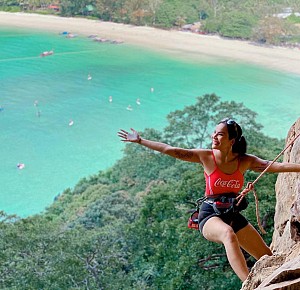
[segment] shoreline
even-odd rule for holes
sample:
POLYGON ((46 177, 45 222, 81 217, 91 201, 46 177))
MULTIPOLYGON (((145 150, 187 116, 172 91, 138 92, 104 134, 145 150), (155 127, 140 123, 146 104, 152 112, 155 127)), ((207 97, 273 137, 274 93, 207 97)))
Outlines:
POLYGON ((246 41, 226 39, 221 38, 217 36, 203 35, 187 32, 171 30, 162 30, 155 28, 105 22, 98 20, 92 20, 81 18, 68 18, 50 15, 41 15, 37 14, 0 12, 0 26, 20 28, 21 29, 33 29, 42 31, 59 33, 63 31, 69 31, 80 36, 98 35, 100 37, 124 41, 127 44, 141 47, 186 60, 199 62, 208 61, 231 61, 247 63, 278 71, 300 75, 300 50, 296 48, 270 47, 266 47, 253 44, 246 41))

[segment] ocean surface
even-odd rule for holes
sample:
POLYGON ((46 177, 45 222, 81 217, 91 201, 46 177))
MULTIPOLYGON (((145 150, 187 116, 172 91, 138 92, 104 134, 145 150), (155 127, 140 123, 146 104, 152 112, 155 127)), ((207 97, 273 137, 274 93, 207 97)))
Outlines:
POLYGON ((67 188, 72 188, 81 178, 86 177, 108 168, 121 158, 124 144, 120 142, 116 132, 121 128, 127 129, 133 127, 138 130, 149 128, 163 129, 167 124, 166 115, 170 112, 188 105, 195 103, 196 97, 208 93, 215 93, 225 101, 241 102, 249 108, 258 113, 258 120, 264 127, 264 133, 272 137, 285 138, 290 127, 299 116, 300 80, 299 76, 235 62, 224 62, 210 64, 206 61, 192 62, 175 59, 125 44, 98 43, 87 37, 80 36, 69 39, 62 35, 26 30, 19 30, 1 27, 0 32, 0 136, 1 148, 0 185, 0 210, 23 217, 41 212, 53 202, 54 197, 67 188), (40 53, 54 49, 54 54, 46 57, 39 57, 40 53), (23 169, 16 168, 18 163, 26 165, 23 169))

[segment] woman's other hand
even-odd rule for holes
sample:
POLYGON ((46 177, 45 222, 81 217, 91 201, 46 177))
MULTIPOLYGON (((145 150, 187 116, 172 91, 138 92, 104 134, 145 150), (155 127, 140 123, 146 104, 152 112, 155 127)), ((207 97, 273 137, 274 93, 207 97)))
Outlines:
POLYGON ((132 133, 130 133, 122 129, 120 129, 119 133, 118 131, 118 135, 121 139, 121 141, 126 142, 140 143, 141 142, 141 138, 137 132, 132 127, 131 129, 132 133))

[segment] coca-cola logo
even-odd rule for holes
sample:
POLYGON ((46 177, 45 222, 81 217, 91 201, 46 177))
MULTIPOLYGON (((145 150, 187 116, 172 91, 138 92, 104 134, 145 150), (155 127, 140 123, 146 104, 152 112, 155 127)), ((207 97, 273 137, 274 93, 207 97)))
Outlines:
POLYGON ((221 187, 225 188, 223 187, 230 188, 235 188, 239 189, 241 186, 239 180, 223 180, 220 178, 219 178, 215 181, 214 186, 217 187, 221 187))

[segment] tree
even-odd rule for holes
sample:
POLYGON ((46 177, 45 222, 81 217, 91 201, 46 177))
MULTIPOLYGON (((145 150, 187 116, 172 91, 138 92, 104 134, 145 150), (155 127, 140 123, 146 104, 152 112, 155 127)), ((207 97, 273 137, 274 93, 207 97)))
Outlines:
POLYGON ((177 146, 198 147, 203 148, 204 145, 207 145, 210 140, 210 135, 213 131, 214 126, 222 119, 225 117, 231 117, 241 124, 245 129, 249 129, 253 127, 259 130, 262 127, 256 123, 255 120, 256 113, 246 108, 241 104, 234 102, 221 102, 219 97, 214 94, 207 94, 201 97, 198 97, 195 105, 187 106, 182 110, 178 110, 169 114, 167 117, 169 124, 164 130, 166 138, 171 142, 177 146))
POLYGON ((233 38, 250 39, 252 35, 252 31, 256 21, 255 17, 248 13, 243 12, 236 10, 235 11, 229 12, 224 15, 221 28, 220 31, 221 35, 233 38))
POLYGON ((261 20, 257 26, 254 30, 253 37, 254 40, 259 42, 271 44, 278 44, 281 42, 281 38, 293 34, 295 28, 292 24, 285 20, 280 18, 274 17, 268 17, 262 20, 261 20))
POLYGON ((74 1, 68 0, 61 0, 60 4, 61 10, 61 12, 60 12, 62 16, 73 16, 81 14, 82 15, 84 14, 85 8, 88 5, 93 5, 94 3, 94 1, 90 0, 91 1, 85 0, 78 0, 74 1))
POLYGON ((129 22, 136 25, 144 25, 145 23, 145 16, 147 15, 146 4, 146 0, 126 0, 125 2, 124 0, 123 11, 124 11, 129 22))
POLYGON ((151 17, 152 19, 151 23, 154 27, 156 24, 156 16, 157 10, 158 10, 160 5, 161 5, 162 2, 163 4, 163 0, 149 0, 148 4, 150 15, 151 13, 151 17))
POLYGON ((220 98, 214 94, 209 95, 207 94, 202 97, 198 97, 195 105, 188 106, 181 110, 176 110, 175 112, 171 112, 167 117, 169 124, 164 130, 167 138, 172 142, 177 145, 181 145, 185 144, 189 147, 198 146, 202 147, 209 134, 209 126, 212 118, 215 116, 220 98))
POLYGON ((156 22, 157 26, 165 27, 168 28, 176 26, 183 23, 182 20, 183 20, 187 23, 191 23, 199 21, 199 15, 200 11, 198 1, 194 0, 181 1, 179 0, 164 0, 161 4, 156 14, 156 22))
POLYGON ((127 23, 128 22, 128 18, 127 11, 124 7, 125 7, 126 0, 96 0, 95 7, 96 5, 96 12, 97 14, 102 20, 107 21, 111 21, 127 23))

